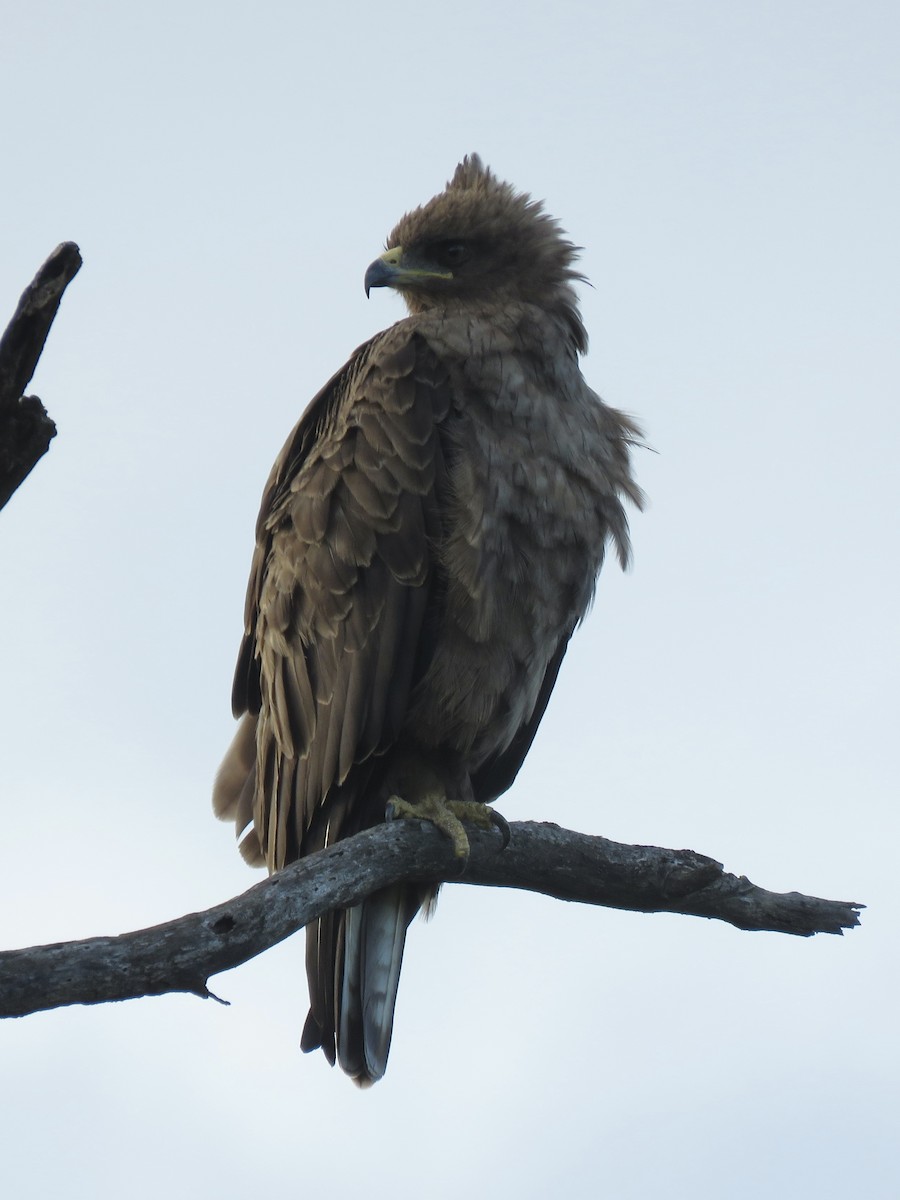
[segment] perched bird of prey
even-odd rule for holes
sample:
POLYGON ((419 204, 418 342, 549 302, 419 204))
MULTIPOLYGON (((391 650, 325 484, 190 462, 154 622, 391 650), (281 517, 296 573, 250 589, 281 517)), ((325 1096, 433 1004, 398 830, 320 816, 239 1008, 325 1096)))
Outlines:
MULTIPOLYGON (((236 820, 244 858, 274 870, 384 820, 387 811, 431 819, 468 852, 461 823, 511 786, 542 719, 571 635, 589 607, 608 542, 625 566, 630 551, 623 500, 641 505, 628 454, 639 432, 627 417, 601 403, 578 369, 588 343, 574 293, 576 249, 539 203, 500 180, 473 154, 460 162, 445 190, 401 219, 365 275, 365 287, 394 287, 405 300, 410 315, 359 347, 307 407, 272 469, 262 500, 233 695, 239 729, 217 777, 214 799, 217 815, 236 820)), ((377 1081, 386 1069, 406 927, 436 889, 398 884, 307 928, 307 967, 311 1007, 301 1040, 304 1051, 319 1047, 361 1085, 377 1081)))

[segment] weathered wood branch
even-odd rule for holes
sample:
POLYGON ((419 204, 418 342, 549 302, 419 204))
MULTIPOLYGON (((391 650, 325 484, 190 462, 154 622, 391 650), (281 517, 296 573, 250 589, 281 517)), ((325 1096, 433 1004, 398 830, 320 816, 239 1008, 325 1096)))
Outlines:
POLYGON ((0 509, 4 506, 12 494, 47 450, 57 428, 37 396, 24 396, 25 389, 32 378, 65 289, 82 265, 80 253, 75 243, 67 242, 57 247, 38 271, 34 279, 21 296, 18 306, 0 342, 0 509))
POLYGON ((720 919, 744 930, 765 930, 808 936, 818 932, 839 933, 858 924, 860 904, 819 899, 795 893, 775 894, 725 872, 720 863, 692 851, 625 845, 541 823, 513 823, 509 846, 500 852, 498 834, 471 832, 471 855, 462 874, 448 842, 433 826, 404 820, 374 828, 295 864, 225 904, 138 932, 0 953, 0 1016, 9 1017, 72 1004, 90 1004, 179 991, 209 997, 208 978, 253 958, 329 910, 352 905, 377 889, 399 881, 441 880, 531 890, 561 899, 645 912, 666 912, 720 919))

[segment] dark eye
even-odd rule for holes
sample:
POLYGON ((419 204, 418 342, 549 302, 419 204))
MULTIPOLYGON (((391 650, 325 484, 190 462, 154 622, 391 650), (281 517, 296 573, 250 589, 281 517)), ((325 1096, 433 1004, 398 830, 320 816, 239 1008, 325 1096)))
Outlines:
POLYGON ((470 248, 465 242, 457 240, 446 240, 434 244, 432 248, 432 256, 439 265, 451 268, 461 265, 470 257, 470 248))

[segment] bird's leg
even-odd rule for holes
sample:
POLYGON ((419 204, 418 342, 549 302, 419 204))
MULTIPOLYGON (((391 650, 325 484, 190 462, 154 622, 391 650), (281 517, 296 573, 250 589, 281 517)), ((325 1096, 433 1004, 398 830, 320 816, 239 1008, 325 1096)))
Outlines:
POLYGON ((426 794, 417 801, 408 801, 396 795, 389 798, 386 810, 387 820, 402 818, 429 821, 452 842, 455 857, 465 861, 468 857, 470 848, 469 839, 462 824, 466 821, 486 831, 497 829, 501 834, 503 850, 510 842, 510 828, 505 818, 488 805, 474 800, 449 800, 443 791, 426 794))
POLYGON ((469 855, 469 840, 462 823, 462 815, 457 812, 458 808, 471 806, 481 809, 485 807, 474 802, 454 802, 447 799, 445 791, 428 792, 415 801, 409 801, 395 794, 389 798, 386 813, 388 820, 402 818, 429 821, 452 843, 455 857, 465 861, 469 855))
POLYGON ((465 862, 469 855, 469 840, 462 822, 468 822, 483 830, 500 829, 503 849, 509 843, 509 827, 506 821, 489 806, 474 799, 469 775, 459 758, 448 754, 440 756, 410 749, 399 761, 389 785, 386 819, 406 818, 431 822, 452 843, 455 857, 465 862), (451 794, 462 798, 450 799, 451 794))
POLYGON ((495 828, 500 832, 502 840, 502 849, 506 848, 510 840, 510 830, 509 825, 505 818, 488 804, 473 800, 464 800, 456 801, 446 800, 446 807, 457 817, 460 822, 467 821, 488 832, 495 828))

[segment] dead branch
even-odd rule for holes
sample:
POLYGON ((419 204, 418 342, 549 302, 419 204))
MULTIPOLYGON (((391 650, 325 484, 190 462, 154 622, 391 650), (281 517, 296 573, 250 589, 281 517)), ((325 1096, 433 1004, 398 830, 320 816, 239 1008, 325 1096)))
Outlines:
POLYGON ((37 396, 24 396, 24 392, 33 375, 65 289, 83 264, 78 248, 74 243, 66 242, 57 247, 42 266, 22 295, 14 315, 0 341, 0 509, 4 506, 12 494, 47 450, 57 428, 37 396))
POLYGON ((330 910, 353 905, 373 891, 399 881, 440 880, 537 891, 560 899, 644 912, 666 912, 720 919, 744 930, 766 930, 805 936, 821 932, 838 934, 859 924, 859 903, 822 900, 797 893, 773 894, 725 871, 717 861, 692 851, 625 845, 543 823, 512 823, 510 844, 501 852, 499 835, 471 831, 471 857, 462 873, 447 841, 432 825, 404 820, 371 829, 290 866, 227 903, 141 931, 0 953, 0 1016, 11 1017, 72 1004, 92 1004, 178 991, 209 998, 208 978, 255 957, 330 910))

